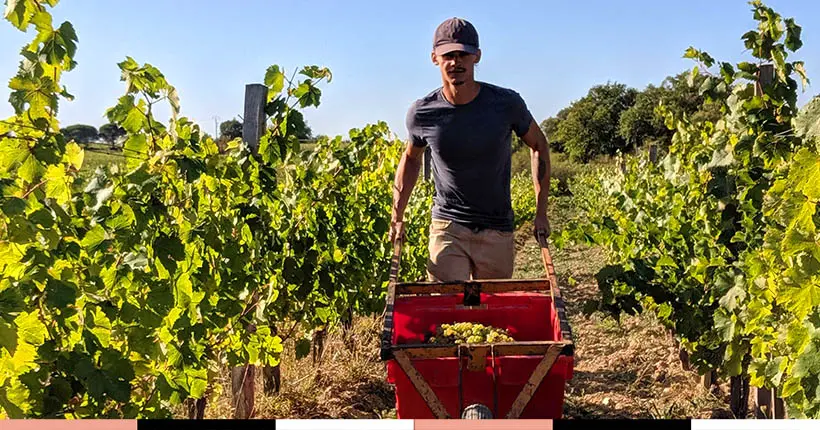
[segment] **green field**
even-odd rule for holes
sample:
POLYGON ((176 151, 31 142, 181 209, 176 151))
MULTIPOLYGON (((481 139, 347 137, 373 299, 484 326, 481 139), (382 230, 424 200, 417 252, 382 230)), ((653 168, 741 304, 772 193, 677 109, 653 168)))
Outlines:
POLYGON ((89 144, 84 147, 84 157, 83 164, 80 170, 80 175, 87 177, 91 175, 99 167, 123 163, 126 160, 121 150, 111 150, 108 145, 100 144, 89 144))

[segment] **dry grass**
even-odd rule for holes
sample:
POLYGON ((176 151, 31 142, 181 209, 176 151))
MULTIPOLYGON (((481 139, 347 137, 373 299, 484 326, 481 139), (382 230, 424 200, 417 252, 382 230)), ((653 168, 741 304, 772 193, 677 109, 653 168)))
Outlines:
MULTIPOLYGON (((256 377, 255 418, 319 419, 324 418, 395 418, 395 401, 393 388, 386 382, 385 368, 379 357, 378 340, 382 322, 369 318, 357 318, 350 340, 351 349, 346 345, 340 330, 333 330, 325 341, 325 346, 321 361, 314 364, 310 355, 297 361, 292 343, 287 342, 281 365, 281 388, 280 393, 268 396, 263 393, 261 376, 256 377)), ((227 370, 206 410, 206 418, 230 418, 232 414, 229 374, 227 370)))
MULTIPOLYGON (((552 251, 561 292, 565 299, 576 344, 574 378, 567 383, 564 415, 568 418, 701 418, 730 417, 726 385, 712 393, 701 387, 696 372, 682 370, 675 344, 658 321, 647 315, 625 317, 620 322, 596 313, 586 317, 582 311, 584 301, 596 297, 598 292, 593 275, 603 264, 603 253, 594 249, 578 247, 552 251)), ((287 345, 282 364, 282 390, 277 395, 267 396, 262 393, 261 379, 257 379, 256 418, 395 418, 394 389, 387 383, 385 367, 378 357, 381 321, 370 318, 358 318, 354 326, 351 349, 346 345, 339 330, 331 331, 327 338, 322 362, 314 364, 310 357, 296 360, 292 345, 287 345)), ((517 234, 516 278, 545 276, 537 244, 531 233, 531 225, 525 225, 517 234)), ((206 412, 206 418, 227 418, 231 417, 230 382, 227 371, 206 412)), ((560 202, 551 217, 559 223, 552 228, 560 228, 560 202)))

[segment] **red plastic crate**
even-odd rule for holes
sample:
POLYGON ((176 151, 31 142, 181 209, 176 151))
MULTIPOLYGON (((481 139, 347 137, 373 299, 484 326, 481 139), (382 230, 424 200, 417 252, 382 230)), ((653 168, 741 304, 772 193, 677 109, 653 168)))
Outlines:
MULTIPOLYGON (((559 319, 549 295, 541 293, 516 292, 512 293, 481 294, 482 308, 463 308, 463 294, 397 297, 393 310, 394 320, 393 344, 422 343, 438 324, 467 321, 507 329, 516 341, 562 341, 559 319)), ((462 363, 462 408, 477 402, 489 407, 497 418, 504 418, 543 356, 507 356, 489 360, 483 372, 467 370, 466 361, 462 363), (497 412, 495 408, 493 372, 495 372, 495 391, 497 395, 497 412)), ((519 418, 526 419, 553 419, 562 417, 565 384, 572 376, 574 362, 572 355, 561 354, 539 386, 519 418)), ((459 373, 458 358, 414 359, 413 364, 438 397, 451 417, 460 417, 458 383, 459 373)), ((387 381, 395 385, 397 418, 416 419, 435 418, 426 403, 398 364, 392 359, 387 361, 387 381)))

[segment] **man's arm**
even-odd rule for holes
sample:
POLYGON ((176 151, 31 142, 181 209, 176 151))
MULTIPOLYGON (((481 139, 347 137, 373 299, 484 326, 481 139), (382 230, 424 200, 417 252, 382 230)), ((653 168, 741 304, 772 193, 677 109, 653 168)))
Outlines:
POLYGON ((392 242, 399 234, 403 234, 403 229, 402 225, 404 212, 409 201, 410 196, 417 181, 422 163, 422 158, 425 148, 416 146, 411 143, 407 145, 406 151, 404 151, 397 167, 396 175, 393 187, 393 200, 390 233, 390 241, 392 242))
POLYGON ((549 235, 550 231, 547 215, 547 204, 550 185, 551 167, 548 140, 534 119, 530 124, 528 131, 521 139, 530 147, 532 175, 536 198, 535 233, 543 232, 549 235))

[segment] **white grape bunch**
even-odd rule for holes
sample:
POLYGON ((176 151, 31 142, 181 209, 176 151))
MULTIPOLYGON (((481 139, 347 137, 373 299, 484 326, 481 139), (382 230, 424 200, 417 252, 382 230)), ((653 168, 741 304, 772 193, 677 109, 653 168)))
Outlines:
POLYGON ((481 324, 468 322, 459 322, 450 324, 442 324, 437 327, 435 335, 429 338, 428 343, 435 344, 463 344, 492 343, 513 342, 514 340, 507 330, 481 324))

